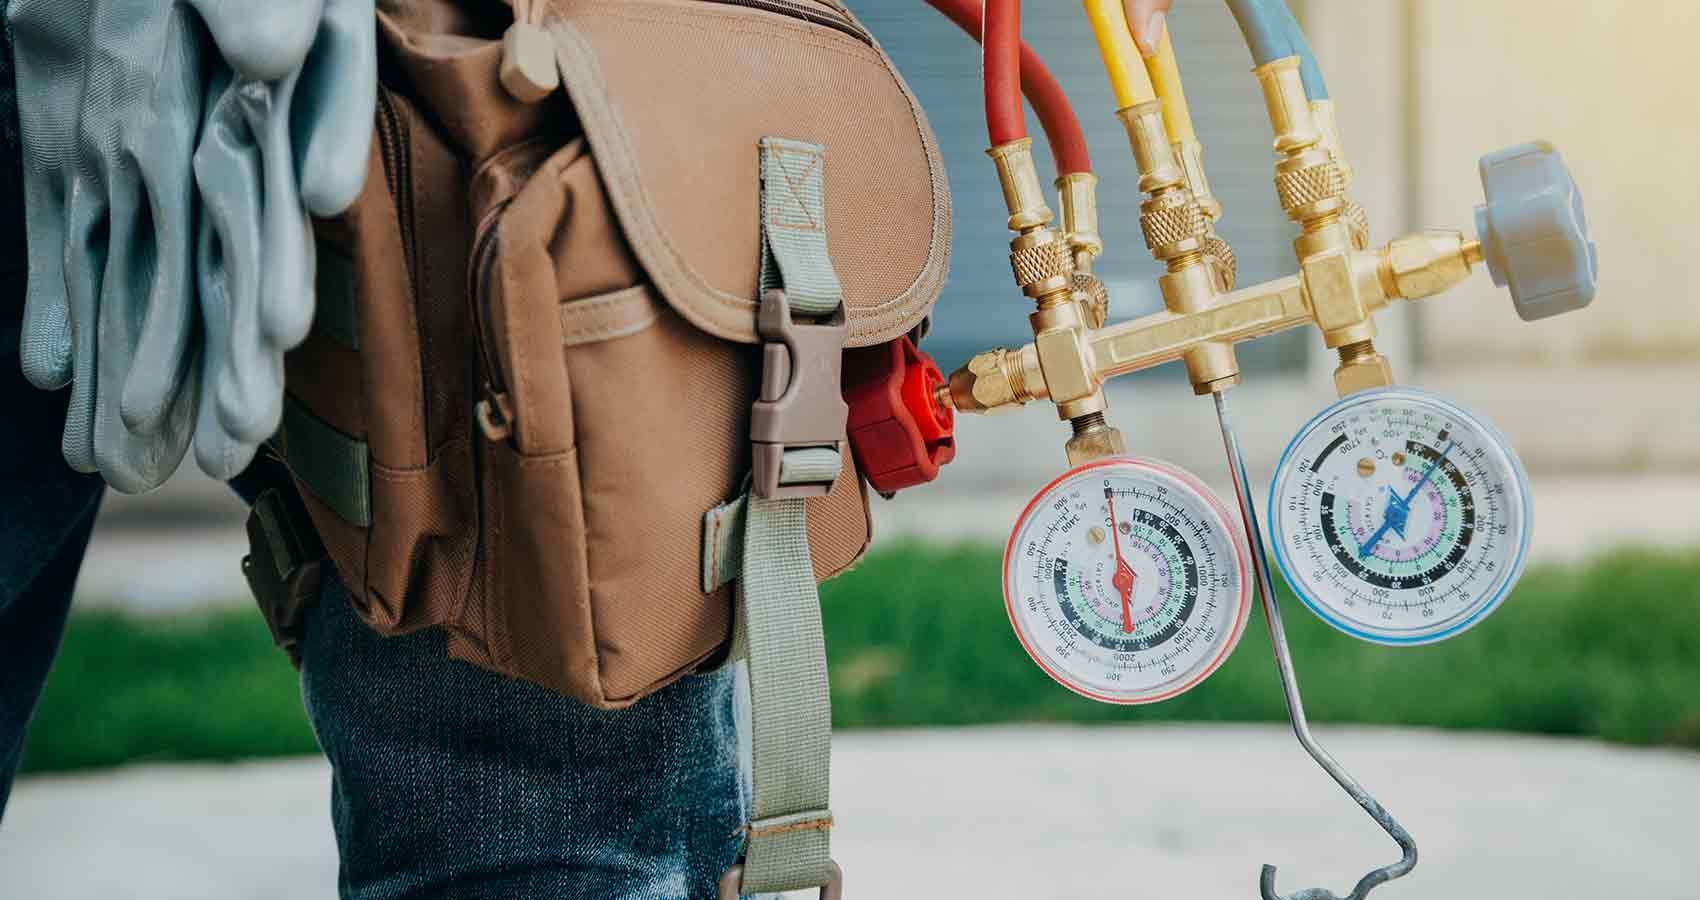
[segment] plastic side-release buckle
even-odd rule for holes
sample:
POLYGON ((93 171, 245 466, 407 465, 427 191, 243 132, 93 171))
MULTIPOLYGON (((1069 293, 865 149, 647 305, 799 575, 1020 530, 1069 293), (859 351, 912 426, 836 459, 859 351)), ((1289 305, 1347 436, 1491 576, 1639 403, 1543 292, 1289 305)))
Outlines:
POLYGON ((786 482, 781 472, 787 452, 811 448, 831 448, 843 456, 847 450, 845 431, 848 408, 841 391, 843 353, 848 331, 841 305, 822 323, 802 323, 794 320, 784 290, 774 289, 764 292, 758 316, 758 333, 764 341, 760 392, 752 407, 750 432, 752 444, 752 492, 768 500, 826 495, 837 478, 786 482))
POLYGON ((318 597, 326 552, 304 509, 294 508, 279 490, 271 489, 260 493, 245 523, 251 551, 242 561, 242 569, 277 646, 286 651, 295 665, 300 666, 299 644, 303 633, 302 614, 318 597))
POLYGON ((938 366, 907 335, 882 345, 846 353, 845 395, 849 406, 848 437, 861 473, 876 490, 887 494, 937 479, 940 468, 954 459, 954 411, 936 403, 936 390, 946 382, 938 366))

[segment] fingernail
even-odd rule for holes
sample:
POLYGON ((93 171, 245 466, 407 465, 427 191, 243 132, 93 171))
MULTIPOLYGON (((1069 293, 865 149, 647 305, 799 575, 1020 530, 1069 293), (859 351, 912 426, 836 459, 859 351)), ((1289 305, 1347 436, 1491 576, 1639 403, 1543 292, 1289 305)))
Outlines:
POLYGON ((1157 54, 1166 24, 1166 12, 1158 11, 1152 14, 1144 27, 1136 36, 1142 52, 1146 56, 1151 56, 1157 54))

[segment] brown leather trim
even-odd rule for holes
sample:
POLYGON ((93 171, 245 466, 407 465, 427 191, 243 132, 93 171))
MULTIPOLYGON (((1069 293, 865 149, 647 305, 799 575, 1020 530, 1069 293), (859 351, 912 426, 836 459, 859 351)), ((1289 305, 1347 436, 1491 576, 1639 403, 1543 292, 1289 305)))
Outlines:
MULTIPOLYGON (((756 344, 756 298, 739 296, 717 289, 696 272, 669 238, 645 189, 631 137, 613 106, 596 51, 572 22, 558 19, 550 23, 564 85, 578 113, 610 199, 634 251, 663 297, 688 321, 720 339, 756 344)), ((947 271, 951 227, 948 187, 938 150, 920 106, 881 50, 843 36, 841 52, 878 59, 908 102, 919 140, 925 148, 932 188, 933 220, 925 263, 905 292, 875 305, 849 309, 849 346, 867 346, 895 339, 923 320, 942 289, 947 271)), ((641 2, 590 5, 569 15, 639 17, 656 13, 641 2)), ((823 31, 799 24, 796 31, 804 39, 819 42, 823 31)), ((753 166, 757 153, 752 145, 750 157, 753 166)), ((778 30, 787 26, 765 23, 778 30)))
POLYGON ((614 339, 636 333, 654 324, 661 308, 661 302, 650 285, 637 285, 632 287, 593 297, 563 302, 559 307, 564 348, 614 339))

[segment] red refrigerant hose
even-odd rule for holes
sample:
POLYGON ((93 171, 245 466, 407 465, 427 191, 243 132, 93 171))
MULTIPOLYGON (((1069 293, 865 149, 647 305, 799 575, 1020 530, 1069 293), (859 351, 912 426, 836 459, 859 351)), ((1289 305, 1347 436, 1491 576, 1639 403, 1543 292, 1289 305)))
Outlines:
POLYGON ((984 24, 982 33, 983 79, 987 124, 991 146, 998 146, 1024 138, 1026 134, 1020 86, 1020 0, 985 0, 984 24))
MULTIPOLYGON (((1091 165, 1083 130, 1060 84, 1036 53, 1024 42, 1020 42, 1018 67, 1021 89, 1034 109, 1046 134, 1059 175, 1091 171, 1091 165)), ((979 0, 927 0, 927 2, 978 41, 982 39, 983 19, 979 0)), ((987 78, 988 123, 992 122, 992 80, 987 78)), ((1000 143, 997 130, 992 128, 992 144, 1000 143)), ((1020 110, 1018 97, 1014 113, 1019 124, 1020 110)), ((1007 98, 999 101, 1000 109, 1008 102, 1007 98)), ((1025 129, 1017 127, 1016 138, 1025 129)), ((1018 37, 1019 27, 1010 30, 1018 37)))

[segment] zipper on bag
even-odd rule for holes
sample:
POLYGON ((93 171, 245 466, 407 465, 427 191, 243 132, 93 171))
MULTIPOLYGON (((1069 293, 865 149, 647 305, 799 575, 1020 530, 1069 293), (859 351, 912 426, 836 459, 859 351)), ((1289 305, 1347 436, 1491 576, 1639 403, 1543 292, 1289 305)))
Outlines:
POLYGON ((495 332, 490 290, 500 218, 510 201, 503 201, 487 214, 484 227, 476 241, 469 276, 468 296, 472 304, 480 366, 482 371, 481 398, 475 408, 475 417, 481 432, 491 441, 504 440, 511 436, 514 424, 514 415, 505 375, 494 349, 495 332))

